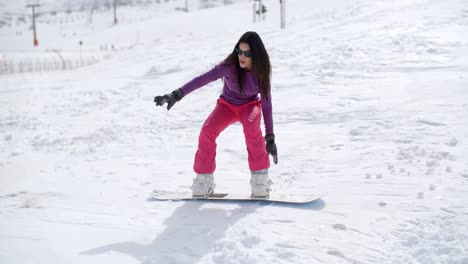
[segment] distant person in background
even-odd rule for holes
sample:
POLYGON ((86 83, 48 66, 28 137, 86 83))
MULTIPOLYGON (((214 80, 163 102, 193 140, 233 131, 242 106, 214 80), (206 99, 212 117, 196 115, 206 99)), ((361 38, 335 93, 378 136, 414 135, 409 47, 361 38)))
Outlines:
POLYGON ((193 168, 196 174, 192 187, 192 193, 194 197, 207 197, 214 192, 215 185, 213 176, 216 166, 216 140, 220 133, 231 124, 238 122, 242 123, 248 155, 248 161, 251 174, 251 185, 252 197, 259 198, 268 198, 270 190, 271 181, 268 175, 268 170, 270 166, 269 154, 271 154, 276 165, 278 161, 274 132, 273 128, 272 106, 271 85, 271 67, 269 56, 259 35, 254 32, 245 32, 236 44, 232 53, 228 55, 226 59, 209 71, 195 78, 171 93, 153 98, 157 106, 167 105, 167 110, 171 109, 174 104, 193 91, 220 78, 223 78, 224 86, 215 108, 204 123, 199 136, 198 149, 195 155, 193 168), (262 114, 263 114, 266 134, 264 138, 260 127, 262 114))

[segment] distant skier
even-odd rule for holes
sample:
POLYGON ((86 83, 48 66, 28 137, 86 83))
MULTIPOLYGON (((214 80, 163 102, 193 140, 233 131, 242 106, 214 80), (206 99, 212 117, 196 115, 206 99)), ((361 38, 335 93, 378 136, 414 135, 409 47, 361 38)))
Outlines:
POLYGON ((268 170, 270 166, 268 155, 271 154, 276 165, 278 161, 277 150, 273 128, 271 86, 270 82, 271 76, 271 67, 269 56, 259 35, 254 32, 246 32, 241 36, 234 49, 225 60, 209 71, 195 78, 171 93, 153 98, 157 106, 162 106, 167 103, 167 110, 171 109, 175 103, 191 92, 222 77, 224 84, 223 90, 217 102, 216 106, 203 125, 199 136, 198 149, 195 155, 193 168, 196 174, 192 187, 192 194, 196 197, 205 197, 214 192, 215 185, 213 176, 216 166, 216 140, 220 133, 231 124, 238 122, 242 123, 248 154, 248 160, 251 173, 251 189, 253 197, 268 197, 270 189, 271 181, 268 176, 268 170), (263 113, 266 134, 264 138, 260 127, 261 119, 261 113, 263 113))

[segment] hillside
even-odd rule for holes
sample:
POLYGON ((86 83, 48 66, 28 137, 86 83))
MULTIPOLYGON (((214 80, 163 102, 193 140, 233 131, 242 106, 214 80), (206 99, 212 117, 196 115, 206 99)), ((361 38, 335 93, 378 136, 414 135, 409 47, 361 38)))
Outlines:
MULTIPOLYGON (((287 27, 280 30, 279 1, 265 0, 268 11, 265 22, 253 24, 251 1, 241 1, 229 5, 183 12, 178 9, 184 1, 147 5, 126 6, 119 9, 119 23, 113 26, 111 9, 95 12, 90 23, 86 12, 49 14, 39 17, 38 32, 39 46, 35 48, 26 22, 0 28, 0 59, 49 58, 53 49, 67 58, 95 57, 96 61, 70 69, 1 74, 0 83, 0 263, 146 263, 439 263, 468 264, 468 124, 466 120, 468 113, 468 10, 464 0, 400 0, 382 1, 360 0, 287 0, 287 27), (326 196, 311 204, 290 206, 264 202, 159 202, 148 198, 151 191, 187 191, 193 182, 192 166, 200 128, 214 106, 222 88, 222 81, 216 81, 186 96, 169 111, 153 104, 154 96, 170 92, 213 67, 230 53, 241 34, 252 29, 260 34, 269 53, 273 68, 272 87, 274 125, 280 162, 270 168, 273 192, 303 194, 327 192, 326 196)), ((218 137, 216 181, 218 192, 248 192, 250 177, 242 127, 234 123, 218 137)), ((1 8, 14 2, 3 0, 1 8)))

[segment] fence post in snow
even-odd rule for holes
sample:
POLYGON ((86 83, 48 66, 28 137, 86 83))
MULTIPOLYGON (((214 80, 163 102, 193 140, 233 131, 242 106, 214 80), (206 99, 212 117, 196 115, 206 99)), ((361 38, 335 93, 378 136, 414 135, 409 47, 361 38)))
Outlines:
POLYGON ((60 53, 59 50, 54 49, 54 50, 51 51, 55 53, 59 56, 59 57, 62 63, 62 70, 66 70, 66 63, 63 57, 60 53))
MULTIPOLYGON (((259 7, 258 9, 259 21, 262 21, 263 10, 262 5, 263 7, 262 2, 262 0, 259 0, 259 7)), ((263 19, 264 21, 264 16, 263 19)))
POLYGON ((114 25, 116 25, 118 21, 117 19, 117 15, 116 11, 117 7, 117 1, 115 0, 113 2, 114 19, 114 25))
POLYGON ((25 64, 23 60, 19 60, 21 61, 18 63, 18 72, 21 73, 25 72, 25 64))
POLYGON ((0 64, 0 74, 2 75, 7 73, 7 69, 6 56, 5 54, 2 54, 2 60, 0 64))
POLYGON ((286 0, 280 0, 281 18, 281 29, 284 29, 286 25, 285 18, 285 10, 286 0))
POLYGON ((256 1, 254 1, 253 4, 253 23, 256 23, 256 1))
POLYGON ((80 48, 80 67, 83 66, 82 61, 82 48, 83 42, 81 41, 79 42, 80 48))

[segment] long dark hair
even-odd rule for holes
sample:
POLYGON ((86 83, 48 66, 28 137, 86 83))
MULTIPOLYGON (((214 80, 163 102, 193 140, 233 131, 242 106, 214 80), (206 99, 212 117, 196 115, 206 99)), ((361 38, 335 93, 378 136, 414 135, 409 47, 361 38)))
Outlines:
POLYGON ((235 69, 235 72, 240 90, 243 95, 244 91, 244 86, 243 88, 245 70, 240 67, 238 55, 236 54, 235 49, 238 49, 240 43, 246 43, 249 45, 252 56, 252 70, 257 78, 261 93, 262 97, 268 100, 270 97, 271 86, 270 82, 271 76, 271 66, 269 56, 262 41, 260 37, 257 33, 252 31, 248 31, 241 36, 239 40, 236 44, 233 51, 224 61, 224 62, 228 64, 235 69))

